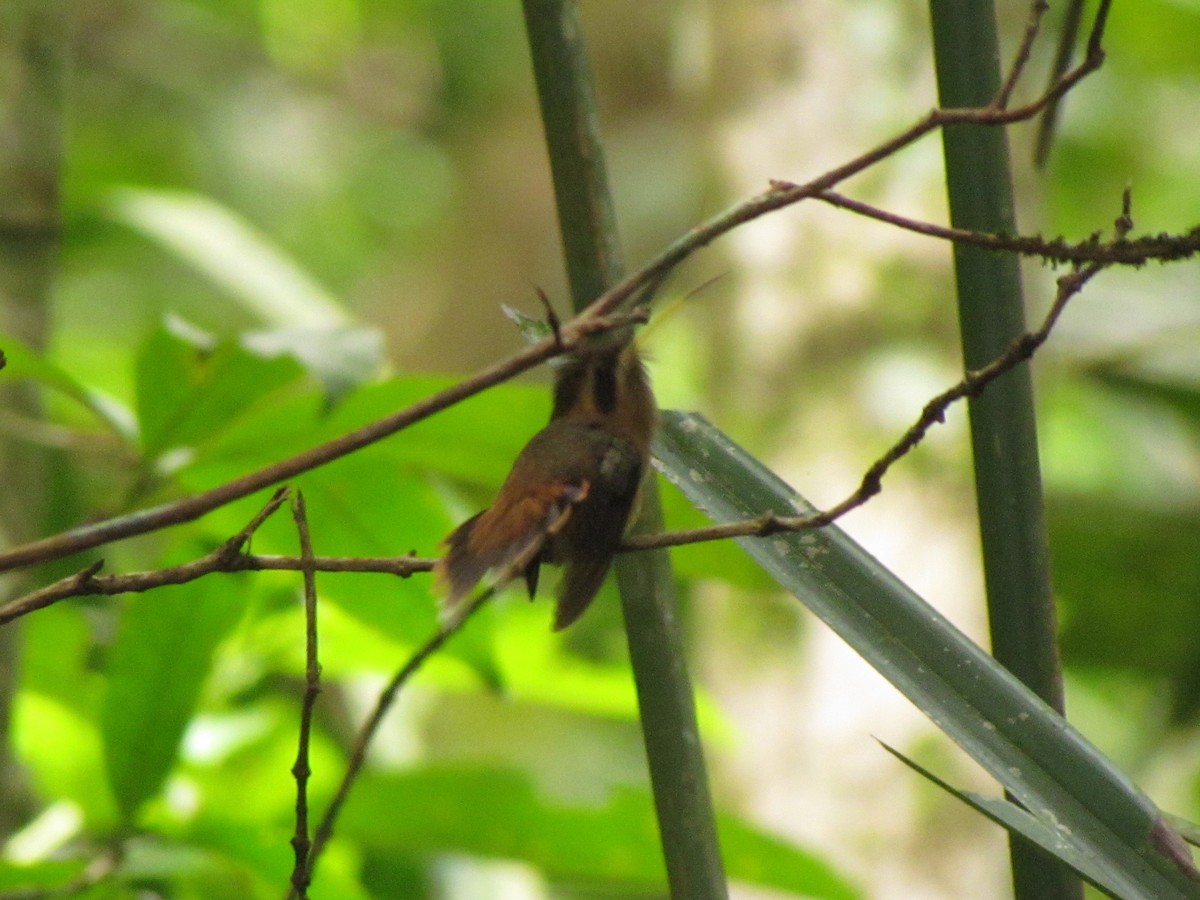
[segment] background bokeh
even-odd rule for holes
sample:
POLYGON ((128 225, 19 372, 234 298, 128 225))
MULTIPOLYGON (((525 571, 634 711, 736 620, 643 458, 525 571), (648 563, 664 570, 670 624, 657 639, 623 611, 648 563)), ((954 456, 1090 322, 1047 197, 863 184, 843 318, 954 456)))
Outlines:
MULTIPOLYGON (((537 287, 566 306, 556 221, 518 3, 495 0, 83 0, 75 5, 63 201, 64 239, 46 339, 48 357, 116 410, 107 426, 62 397, 46 398, 58 431, 38 437, 55 464, 46 530, 206 486, 396 407, 521 346, 501 303, 538 315, 537 287), (258 389, 181 426, 169 401, 197 346, 228 367, 249 366, 258 389), (328 407, 313 377, 343 388, 369 371, 372 383, 328 407), (240 359, 237 345, 291 349, 262 370, 240 359)), ((1198 816, 1200 641, 1200 273, 1194 261, 1100 275, 1073 304, 1034 367, 1071 718, 1169 811, 1198 816)), ((645 337, 662 405, 700 409, 818 505, 834 503, 959 369, 949 246, 807 203, 746 226, 683 266, 667 293, 688 298, 645 337)), ((926 8, 915 2, 610 0, 583 5, 620 228, 630 265, 645 260, 688 227, 778 179, 805 180, 891 136, 935 105, 926 8)), ((873 739, 883 739, 959 783, 991 791, 984 777, 889 686, 730 548, 677 550, 689 646, 718 804, 746 821, 817 851, 878 900, 1007 896, 1004 835, 899 765, 873 739)), ((378 768, 413 780, 371 785, 329 860, 323 896, 582 898, 546 865, 478 860, 469 812, 500 780, 470 780, 471 771, 519 772, 541 795, 597 804, 646 778, 615 599, 607 596, 564 638, 548 635, 549 605, 505 598, 406 694, 377 751, 378 768), (378 820, 468 804, 434 826, 378 820), (419 781, 449 765, 459 781, 419 781)), ((233 599, 213 637, 181 757, 138 821, 155 835, 136 864, 171 872, 172 896, 270 896, 285 847, 302 642, 293 579, 262 577, 211 588, 233 599), (168 865, 186 850, 199 856, 186 879, 168 865)), ((1144 0, 1112 10, 1105 67, 1069 97, 1048 168, 1031 167, 1032 125, 1010 131, 1022 230, 1076 239, 1110 228, 1130 183, 1138 232, 1180 231, 1196 224, 1200 200, 1200 6, 1189 0, 1144 0)), ((431 554, 448 527, 485 501, 547 408, 543 372, 305 479, 318 553, 431 554)), ((58 607, 28 621, 14 730, 40 832, 25 828, 7 858, 27 861, 98 843, 118 816, 103 783, 102 736, 116 729, 106 665, 130 638, 112 601, 58 607)), ((969 633, 986 640, 965 415, 957 409, 844 528, 969 633)), ((314 752, 318 793, 339 773, 346 728, 435 617, 425 582, 323 578, 323 656, 331 705, 314 752)), ((846 192, 918 219, 945 220, 940 144, 934 135, 846 184, 846 192)), ((242 525, 254 503, 219 512, 197 528, 105 551, 113 570, 177 560, 242 525)), ((1031 318, 1048 306, 1057 272, 1030 262, 1025 278, 1031 318)), ((282 519, 256 538, 256 549, 291 553, 294 540, 282 519)), ((1054 41, 1044 36, 1019 96, 1041 88, 1054 41)), ((998 3, 1007 48, 1021 36, 1026 4, 998 3)), ((671 523, 692 522, 679 497, 668 496, 671 523)), ((738 897, 785 896, 740 886, 738 897)), ((179 610, 213 599, 179 595, 179 610)))

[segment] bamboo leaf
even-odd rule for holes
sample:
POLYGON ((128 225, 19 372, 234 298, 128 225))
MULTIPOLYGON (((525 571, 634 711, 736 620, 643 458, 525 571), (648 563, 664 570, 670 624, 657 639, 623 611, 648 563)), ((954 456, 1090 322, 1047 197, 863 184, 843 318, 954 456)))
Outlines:
POLYGON ((930 781, 989 819, 1012 833, 1020 835, 1055 857, 1065 862, 1078 874, 1099 888, 1111 894, 1115 893, 1116 887, 1110 884, 1108 868, 1105 861, 1080 852, 1075 846, 1065 839, 1061 831, 1048 827, 1019 806, 1005 799, 957 789, 888 744, 881 742, 883 748, 930 781))
MULTIPOLYGON (((1077 852, 1106 858, 1112 865, 1112 885, 1126 900, 1200 897, 1200 884, 1193 880, 1176 852, 1169 856, 1158 848, 1175 846, 1156 806, 1084 738, 994 660, 835 526, 816 532, 787 533, 738 541, 780 584, 792 592, 995 777, 1044 825, 1060 831, 1077 852)), ((776 476, 699 415, 668 412, 656 452, 664 473, 717 523, 752 517, 771 511, 792 516, 811 511, 806 502, 776 476)))

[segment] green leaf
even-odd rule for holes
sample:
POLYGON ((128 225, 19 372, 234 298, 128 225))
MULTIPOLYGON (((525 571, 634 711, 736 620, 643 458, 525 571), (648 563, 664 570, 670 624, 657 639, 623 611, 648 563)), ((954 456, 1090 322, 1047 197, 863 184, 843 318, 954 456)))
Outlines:
POLYGON ((64 369, 34 351, 15 337, 0 333, 0 348, 8 362, 0 372, 0 378, 24 378, 32 380, 59 392, 77 402, 122 437, 131 438, 137 433, 133 412, 112 397, 95 390, 81 382, 64 369))
POLYGON ((108 783, 126 820, 131 822, 142 803, 160 789, 175 759, 180 740, 194 712, 218 642, 233 628, 242 613, 242 601, 235 577, 160 588, 151 593, 137 596, 124 612, 118 636, 110 654, 107 686, 100 718, 108 783))
POLYGON ((302 364, 307 371, 322 382, 329 397, 335 400, 378 374, 384 359, 384 344, 382 332, 374 327, 341 325, 316 328, 284 327, 246 334, 243 338, 245 346, 266 357, 288 354, 302 364))
MULTIPOLYGON (((1122 898, 1157 900, 1200 897, 1200 885, 1159 849, 1163 818, 1153 803, 1076 731, 975 644, 836 527, 738 541, 782 585, 792 592, 1019 799, 1042 824, 1060 830, 1077 851, 1107 859, 1122 898)), ((795 516, 811 509, 792 489, 700 416, 668 412, 656 452, 679 487, 716 522, 740 520, 771 512, 795 516)))
MULTIPOLYGON (((555 880, 653 890, 665 888, 665 873, 650 794, 639 788, 614 789, 604 801, 587 806, 574 804, 541 794, 525 775, 511 769, 426 769, 393 776, 363 777, 346 804, 338 833, 356 839, 370 848, 402 853, 462 852, 491 857, 519 859, 531 863, 555 880)), ((847 900, 860 896, 827 862, 729 815, 717 817, 729 876, 746 883, 785 890, 811 897, 847 900)))
POLYGON ((269 356, 287 352, 301 362, 335 397, 379 372, 384 360, 384 342, 378 328, 356 324, 338 300, 264 235, 232 211, 207 198, 189 193, 126 187, 113 193, 110 204, 115 216, 195 267, 229 292, 229 296, 268 327, 247 337, 248 345, 269 356))
POLYGON ((1001 798, 990 797, 973 792, 958 790, 888 744, 881 742, 884 749, 936 785, 997 824, 1015 834, 1021 835, 1055 857, 1065 862, 1077 873, 1102 890, 1115 894, 1115 883, 1119 875, 1110 883, 1107 862, 1084 853, 1064 838, 1062 831, 1049 827, 1016 804, 1001 798))
POLYGON ((1056 562, 1055 582, 1062 610, 1062 648, 1064 657, 1071 665, 1137 672, 1157 678, 1168 677, 1175 719, 1194 718, 1200 711, 1200 649, 1194 637, 1200 630, 1200 571, 1196 566, 1200 517, 1190 510, 1159 510, 1097 494, 1057 496, 1046 507, 1056 562))
POLYGON ((1188 381, 1144 375, 1112 368, 1098 368, 1092 374, 1099 383, 1115 391, 1153 402, 1173 410, 1196 427, 1200 427, 1200 385, 1188 381))
MULTIPOLYGON (((315 553, 325 556, 372 556, 435 555, 439 541, 454 527, 442 497, 424 474, 397 464, 392 454, 375 445, 299 476, 292 484, 306 495, 315 553)), ((406 579, 382 574, 322 573, 317 577, 321 601, 331 603, 408 650, 428 639, 437 630, 436 605, 427 573, 406 579)), ((491 616, 483 615, 446 645, 445 654, 464 661, 487 682, 494 683, 499 679, 491 639, 491 616)), ((220 460, 206 458, 180 472, 177 480, 188 490, 199 491, 244 472, 258 464, 258 460, 220 460)), ((204 527, 217 540, 239 529, 265 503, 265 493, 239 501, 205 516, 204 527)), ((295 555, 298 551, 294 526, 287 515, 276 515, 254 535, 253 548, 256 553, 295 555)), ((287 438, 274 439, 258 417, 247 417, 250 428, 260 432, 259 452, 279 447, 287 438)), ((294 584, 299 584, 299 573, 293 573, 294 584)), ((289 427, 285 418, 279 426, 289 427)))
POLYGON ((25 865, 20 865, 6 861, 0 861, 0 891, 4 891, 9 896, 45 896, 66 888, 77 877, 82 873, 86 863, 81 860, 59 860, 32 863, 25 865))
POLYGON ((83 712, 66 701, 31 690, 22 690, 14 707, 14 744, 40 795, 46 799, 67 801, 72 808, 81 810, 88 825, 94 829, 111 828, 119 819, 111 796, 98 776, 103 767, 103 748, 98 726, 91 716, 94 706, 83 712))
POLYGON ((500 307, 504 315, 515 325, 527 342, 534 343, 552 334, 553 330, 551 324, 545 320, 531 316, 514 307, 505 304, 500 307))
MULTIPOLYGON (((294 859, 292 848, 280 838, 281 830, 262 827, 266 818, 226 819, 220 816, 228 806, 214 809, 212 804, 190 823, 181 837, 189 847, 202 850, 210 860, 206 883, 193 886, 191 896, 205 900, 262 898, 266 900, 277 900, 282 894, 281 887, 288 883, 294 859)), ((334 851, 323 855, 310 888, 310 896, 322 900, 369 900, 370 896, 358 883, 360 860, 357 855, 334 851)), ((289 736, 290 755, 295 755, 295 736, 289 736)), ((179 891, 181 879, 172 879, 172 887, 179 891)), ((268 772, 261 772, 262 778, 272 778, 268 772)), ((294 806, 294 784, 290 806, 294 806)), ((291 763, 278 761, 285 768, 291 763)))
POLYGON ((123 188, 112 193, 110 204, 114 216, 177 255, 229 291, 234 298, 266 324, 281 327, 325 328, 349 324, 350 319, 338 301, 264 236, 234 212, 208 198, 192 193, 141 188, 123 188))
POLYGON ((230 341, 217 342, 173 317, 146 342, 137 360, 137 404, 144 452, 152 459, 171 449, 193 447, 211 440, 261 397, 297 379, 302 372, 294 360, 281 356, 270 358, 257 355, 230 341))
MULTIPOLYGON (((524 443, 545 424, 550 410, 546 389, 506 383, 465 401, 372 446, 371 451, 399 466, 434 473, 493 489, 500 484, 524 443)), ((326 410, 321 396, 302 391, 276 398, 233 423, 198 451, 195 466, 215 466, 211 479, 228 472, 239 474, 348 432, 426 398, 457 382, 448 377, 406 376, 359 388, 339 401, 332 410, 326 410)))
MULTIPOLYGON (((491 488, 500 485, 520 449, 549 419, 549 394, 545 387, 505 384, 471 398, 418 423, 379 446, 399 462, 491 488)), ((358 391, 337 407, 329 421, 330 430, 339 433, 393 412, 458 382, 454 378, 418 376, 399 378, 358 391)))

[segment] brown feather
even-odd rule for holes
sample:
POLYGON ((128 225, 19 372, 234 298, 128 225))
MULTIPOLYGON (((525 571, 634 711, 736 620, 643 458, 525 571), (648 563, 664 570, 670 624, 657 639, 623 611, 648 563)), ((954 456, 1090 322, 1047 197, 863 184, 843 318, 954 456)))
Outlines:
POLYGON ((566 564, 563 578, 558 593, 553 630, 560 631, 574 623, 588 607, 602 586, 613 561, 613 555, 600 555, 582 559, 573 559, 566 564))
POLYGON ((563 629, 579 618, 602 586, 630 519, 649 460, 650 441, 657 424, 657 409, 643 367, 632 342, 579 351, 557 373, 551 422, 531 439, 518 456, 492 507, 463 523, 444 541, 449 550, 434 570, 445 594, 444 607, 451 612, 487 573, 494 573, 499 585, 523 573, 531 598, 536 591, 541 562, 562 564, 566 569, 558 590, 555 629, 563 629))
MULTIPOLYGON (((492 507, 469 519, 453 531, 443 543, 448 546, 448 553, 435 565, 434 572, 445 593, 444 607, 451 610, 456 606, 488 572, 499 572, 498 583, 505 582, 524 570, 528 582, 547 537, 556 533, 565 525, 574 507, 587 497, 588 487, 585 481, 582 485, 561 483, 537 486, 535 490, 517 497, 502 495, 492 507)), ((531 580, 536 588, 536 573, 531 580)))

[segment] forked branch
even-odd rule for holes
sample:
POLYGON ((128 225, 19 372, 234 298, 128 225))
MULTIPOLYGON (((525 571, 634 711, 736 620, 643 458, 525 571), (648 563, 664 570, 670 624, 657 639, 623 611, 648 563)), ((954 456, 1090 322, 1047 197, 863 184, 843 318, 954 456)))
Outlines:
MULTIPOLYGON (((830 203, 828 191, 943 126, 968 124, 1000 126, 1032 118, 1102 65, 1102 39, 1110 0, 1102 0, 1094 21, 1085 58, 1035 100, 1022 106, 1008 108, 1009 95, 1024 67, 1040 15, 1036 2, 1027 34, 1000 94, 987 106, 973 109, 935 109, 894 138, 804 184, 774 181, 765 192, 735 206, 686 233, 650 263, 609 289, 581 314, 560 326, 556 333, 464 381, 411 406, 340 437, 201 493, 145 510, 74 529, 0 553, 0 572, 58 559, 120 539, 194 520, 218 507, 284 481, 374 443, 559 354, 570 351, 590 334, 622 325, 606 317, 659 282, 684 259, 736 227, 774 211, 817 196, 830 203)), ((1139 264, 1154 259, 1175 259, 1197 252, 1199 240, 1194 232, 1164 244, 1153 239, 1122 251, 1127 264, 1139 264)))

